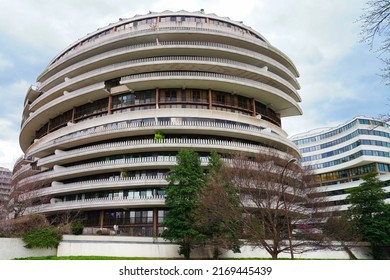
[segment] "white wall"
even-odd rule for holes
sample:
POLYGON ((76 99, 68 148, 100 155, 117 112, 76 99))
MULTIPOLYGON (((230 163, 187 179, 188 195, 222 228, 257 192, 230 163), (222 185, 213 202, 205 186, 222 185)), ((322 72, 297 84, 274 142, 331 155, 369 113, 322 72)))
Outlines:
MULTIPOLYGON (((163 240, 144 237, 110 236, 82 235, 77 236, 71 235, 64 235, 63 240, 58 248, 58 256, 93 256, 106 256, 137 257, 182 258, 178 253, 179 246, 163 240)), ((332 259, 349 259, 348 254, 344 251, 322 250, 316 250, 303 253, 295 253, 295 258, 332 259)), ((270 258, 270 256, 265 250, 248 246, 242 246, 240 254, 235 254, 230 251, 224 253, 221 257, 224 258, 270 258)), ((369 249, 366 245, 361 247, 357 247, 352 250, 356 257, 363 259, 370 259, 369 249)), ((192 251, 191 258, 208 258, 212 257, 212 250, 208 249, 200 249, 192 251)), ((290 253, 284 253, 279 255, 280 258, 290 258, 290 253)))
POLYGON ((21 239, 17 238, 0 238, 0 260, 8 260, 16 258, 20 258, 40 256, 56 256, 58 250, 54 249, 28 249, 24 247, 24 243, 21 239))
MULTIPOLYGON (((182 258, 178 253, 179 246, 163 240, 143 237, 109 236, 85 235, 64 235, 63 240, 57 249, 28 249, 24 247, 24 243, 21 239, 15 238, 0 238, 0 260, 8 260, 16 258, 39 256, 107 256, 130 257, 169 258, 182 258)), ((306 252, 301 254, 295 251, 295 258, 326 259, 349 259, 348 254, 344 251, 320 250, 306 252)), ((247 246, 242 246, 240 254, 235 254, 230 251, 224 253, 221 258, 270 258, 270 255, 264 250, 247 246)), ((365 246, 357 247, 352 250, 357 257, 361 259, 371 259, 369 247, 365 246)), ((196 259, 212 257, 212 249, 196 249, 192 252, 191 257, 196 259)), ((281 258, 290 258, 290 253, 283 253, 278 256, 281 258)))

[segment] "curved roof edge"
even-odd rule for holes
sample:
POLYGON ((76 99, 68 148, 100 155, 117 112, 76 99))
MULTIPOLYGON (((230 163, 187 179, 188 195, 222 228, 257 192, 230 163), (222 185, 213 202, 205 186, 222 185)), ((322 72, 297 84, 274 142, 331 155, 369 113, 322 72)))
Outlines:
MULTIPOLYGON (((197 16, 210 18, 225 21, 241 27, 248 30, 253 33, 260 37, 268 46, 272 46, 264 36, 250 27, 246 25, 241 21, 234 21, 228 17, 224 17, 218 16, 213 13, 206 14, 202 8, 200 11, 190 12, 184 10, 176 11, 171 11, 167 10, 162 12, 153 12, 149 11, 149 13, 142 15, 136 15, 130 18, 120 18, 116 23, 111 23, 92 32, 86 35, 72 43, 65 48, 49 62, 49 65, 59 57, 73 47, 77 45, 88 38, 106 30, 108 30, 116 26, 124 24, 137 20, 140 20, 148 18, 152 16, 169 16, 180 15, 197 16)), ((277 51, 286 58, 287 56, 280 51, 277 51)), ((288 59, 289 63, 291 61, 288 59)))
POLYGON ((297 140, 309 137, 311 137, 330 132, 331 131, 338 129, 348 124, 357 120, 358 119, 365 119, 377 121, 384 123, 386 123, 389 121, 379 119, 379 118, 363 116, 361 115, 357 115, 359 116, 356 116, 352 119, 345 122, 339 125, 331 127, 325 127, 315 128, 311 130, 293 135, 288 139, 293 140, 297 140))

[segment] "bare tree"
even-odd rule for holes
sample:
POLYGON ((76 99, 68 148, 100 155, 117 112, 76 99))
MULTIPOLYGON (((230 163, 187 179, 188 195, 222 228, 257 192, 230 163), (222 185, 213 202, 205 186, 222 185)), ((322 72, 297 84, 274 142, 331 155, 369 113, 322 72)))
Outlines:
POLYGON ((23 173, 23 175, 12 179, 11 184, 11 189, 6 206, 6 211, 8 215, 14 217, 12 218, 17 218, 24 215, 26 210, 30 207, 37 205, 41 205, 42 203, 46 203, 50 200, 50 196, 44 196, 38 195, 39 190, 46 186, 45 180, 34 181, 30 181, 29 176, 38 173, 34 170, 30 170, 23 173))
POLYGON ((229 178, 228 173, 231 171, 225 166, 217 153, 213 151, 210 156, 208 170, 206 186, 201 190, 198 209, 198 217, 197 221, 199 230, 203 235, 205 245, 211 246, 213 250, 213 258, 216 259, 221 255, 223 250, 231 250, 235 253, 239 253, 241 244, 240 240, 242 227, 241 222, 241 217, 242 213, 237 188, 229 178))
POLYGON ((356 231, 354 229, 351 222, 347 218, 344 214, 339 216, 329 217, 323 226, 323 230, 329 240, 329 248, 336 250, 344 250, 348 254, 350 259, 357 259, 352 250, 350 249, 357 244, 362 241, 362 236, 356 231), (339 244, 334 244, 334 241, 339 242, 339 244))
POLYGON ((365 13, 358 19, 362 23, 361 40, 363 42, 368 43, 371 49, 378 53, 378 57, 382 60, 385 66, 382 70, 382 74, 381 75, 387 85, 390 85, 390 60, 389 56, 390 50, 390 0, 371 0, 366 3, 365 13), (382 38, 378 46, 375 46, 375 42, 379 37, 382 38))
POLYGON ((268 155, 260 154, 255 158, 249 159, 243 156, 239 156, 232 160, 230 173, 235 184, 239 190, 244 213, 243 223, 244 227, 244 237, 254 246, 263 248, 276 260, 280 252, 289 252, 294 259, 294 252, 302 252, 310 250, 322 244, 324 238, 315 226, 317 221, 316 214, 319 210, 319 198, 314 196, 314 192, 311 183, 312 175, 292 160, 284 159, 277 155, 268 155))

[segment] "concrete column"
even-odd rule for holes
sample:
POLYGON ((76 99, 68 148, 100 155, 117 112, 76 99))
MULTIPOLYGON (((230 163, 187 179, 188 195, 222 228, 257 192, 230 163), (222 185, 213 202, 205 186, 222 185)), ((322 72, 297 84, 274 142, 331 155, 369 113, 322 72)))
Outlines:
POLYGON ((155 93, 155 97, 156 109, 160 108, 159 107, 159 88, 154 89, 156 90, 155 93))
POLYGON ((104 210, 101 210, 100 213, 100 218, 99 225, 100 223, 100 228, 103 228, 104 222, 104 210))
POLYGON ((208 91, 209 106, 209 110, 212 110, 212 93, 210 88, 208 91))
POLYGON ((252 109, 252 116, 255 117, 256 117, 256 106, 255 99, 253 98, 251 99, 252 109))
POLYGON ((112 107, 112 95, 109 95, 108 98, 108 113, 109 115, 112 114, 112 109, 111 111, 112 107))
POLYGON ((77 123, 75 121, 76 111, 76 107, 73 107, 72 118, 72 123, 77 123))
POLYGON ((154 234, 153 234, 155 238, 156 238, 158 234, 157 233, 158 227, 157 223, 158 225, 158 212, 156 208, 154 208, 153 211, 153 230, 154 234))

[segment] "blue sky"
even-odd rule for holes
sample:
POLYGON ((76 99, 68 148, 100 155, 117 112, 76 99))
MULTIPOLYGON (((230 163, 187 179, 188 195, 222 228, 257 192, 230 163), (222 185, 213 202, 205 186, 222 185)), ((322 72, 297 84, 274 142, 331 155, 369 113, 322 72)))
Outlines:
POLYGON ((138 14, 145 14, 151 11, 158 12, 166 10, 176 11, 180 10, 195 11, 202 9, 206 12, 228 17, 237 21, 242 21, 265 36, 269 42, 291 58, 301 74, 299 81, 302 88, 299 92, 303 100, 301 105, 304 115, 283 119, 283 127, 290 135, 321 127, 337 126, 359 115, 376 117, 390 113, 390 87, 386 86, 378 75, 382 64, 368 46, 359 42, 360 24, 356 21, 363 12, 366 0, 333 0, 323 1, 301 0, 254 0, 228 1, 222 0, 212 1, 196 0, 192 1, 162 0, 137 1, 129 0, 64 0, 60 1, 40 0, 16 0, 12 1, 0 0, 0 94, 1 98, 0 107, 0 166, 11 169, 15 161, 22 153, 19 147, 19 133, 24 97, 30 85, 34 85, 36 78, 54 56, 73 42, 89 33, 116 21, 120 18, 128 18, 138 14))

